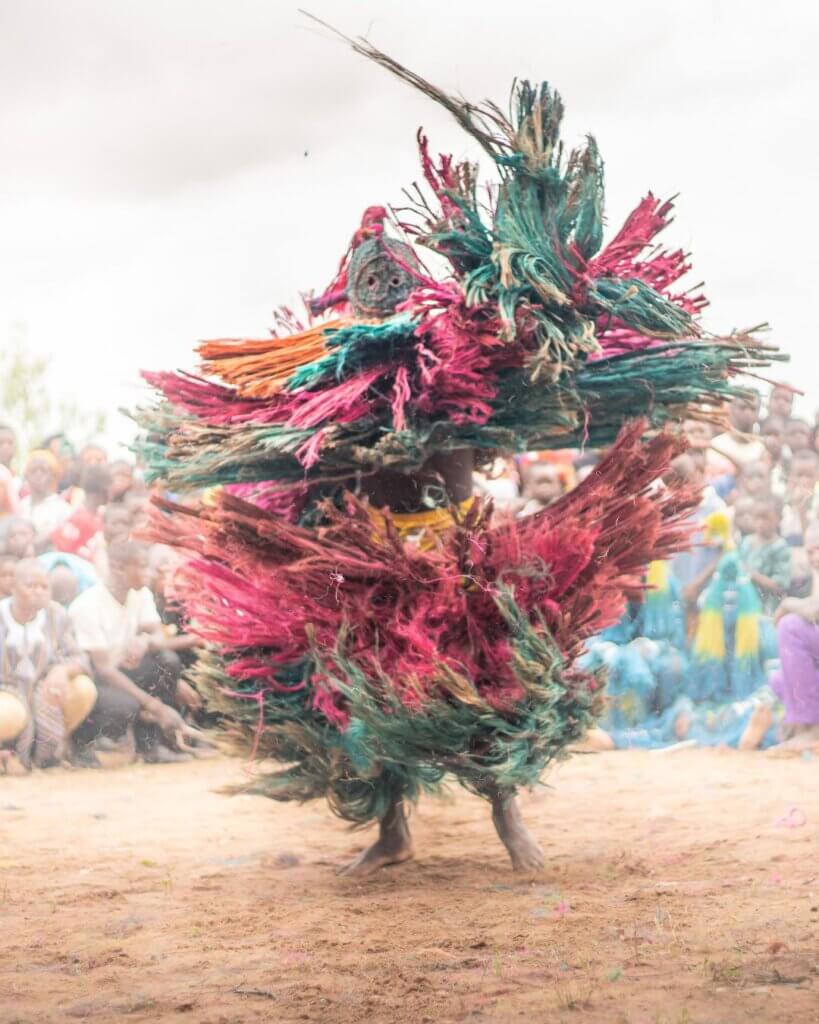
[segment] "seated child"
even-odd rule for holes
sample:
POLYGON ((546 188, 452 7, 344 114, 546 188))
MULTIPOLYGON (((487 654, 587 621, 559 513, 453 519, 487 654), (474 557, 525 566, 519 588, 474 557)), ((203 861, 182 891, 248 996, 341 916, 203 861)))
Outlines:
POLYGON ((782 711, 769 687, 762 687, 748 698, 723 704, 696 704, 686 697, 681 698, 660 718, 641 727, 608 730, 597 728, 587 733, 587 746, 594 750, 631 749, 656 749, 687 741, 706 747, 725 746, 743 750, 775 748, 781 739, 782 711))

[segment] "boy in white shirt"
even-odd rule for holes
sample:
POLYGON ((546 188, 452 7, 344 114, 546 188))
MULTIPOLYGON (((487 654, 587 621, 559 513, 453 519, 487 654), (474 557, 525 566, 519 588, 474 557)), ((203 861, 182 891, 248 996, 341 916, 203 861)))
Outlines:
POLYGON ((180 689, 181 663, 174 650, 176 638, 165 636, 152 594, 147 585, 149 563, 147 547, 140 543, 126 541, 112 544, 108 551, 109 567, 106 579, 85 591, 71 604, 70 613, 78 644, 90 657, 98 692, 97 706, 81 733, 86 740, 103 735, 113 740, 126 738, 125 746, 137 745, 146 760, 153 762, 177 761, 186 757, 172 748, 182 743, 182 737, 193 737, 197 734, 183 720, 178 709, 186 688, 180 689))

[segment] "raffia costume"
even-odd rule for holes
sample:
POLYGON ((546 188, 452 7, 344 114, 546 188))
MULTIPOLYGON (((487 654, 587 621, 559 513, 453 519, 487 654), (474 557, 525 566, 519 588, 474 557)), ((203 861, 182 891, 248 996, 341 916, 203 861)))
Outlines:
POLYGON ((566 157, 558 137, 563 103, 547 85, 517 84, 509 120, 492 104, 476 106, 446 95, 362 42, 357 48, 443 104, 492 159, 498 179, 489 191, 478 190, 476 166, 431 157, 425 136, 418 136, 426 190, 415 189, 414 213, 399 218, 409 244, 386 235, 383 208, 368 209, 330 287, 310 304, 311 321, 302 325, 284 313, 271 338, 209 341, 200 347, 201 374, 147 373, 163 399, 141 414, 150 471, 174 493, 217 488, 203 504, 160 503, 154 534, 190 556, 177 584, 193 627, 209 646, 194 677, 235 747, 267 762, 251 788, 276 799, 326 797, 338 815, 359 823, 382 817, 392 802, 438 786, 448 774, 477 794, 530 785, 586 731, 599 707, 601 679, 573 667, 585 639, 616 621, 650 560, 669 557, 683 542, 692 497, 656 487, 678 443, 658 428, 704 402, 717 408, 735 393, 731 375, 766 361, 768 353, 748 336, 707 340, 698 320, 705 298, 675 288, 688 266, 685 253, 654 247, 653 240, 669 219, 671 205, 646 195, 608 245, 603 244, 603 166, 593 139, 566 157), (468 452, 478 466, 502 451, 586 447, 611 448, 585 483, 552 506, 518 523, 494 514, 483 499, 454 497, 435 461, 468 452), (387 508, 367 499, 369 481, 398 477, 419 482, 416 508, 387 508), (421 261, 423 247, 444 260, 449 272, 432 276, 421 261))

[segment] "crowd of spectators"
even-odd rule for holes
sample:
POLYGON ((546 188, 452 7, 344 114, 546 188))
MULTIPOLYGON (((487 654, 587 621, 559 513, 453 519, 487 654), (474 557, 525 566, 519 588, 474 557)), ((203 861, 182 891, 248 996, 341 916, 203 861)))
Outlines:
POLYGON ((17 475, 17 440, 11 427, 0 425, 0 773, 19 774, 32 768, 69 763, 90 768, 127 763, 138 757, 153 763, 173 762, 213 753, 196 726, 202 703, 194 689, 182 678, 183 667, 197 643, 180 628, 180 617, 170 598, 168 584, 175 556, 167 548, 146 545, 134 537, 143 520, 150 493, 135 468, 128 460, 109 460, 103 447, 89 444, 76 453, 62 434, 49 438, 28 455, 17 475))
MULTIPOLYGON (((697 741, 752 746, 776 743, 800 750, 819 743, 819 428, 793 413, 793 391, 776 385, 763 408, 758 394, 734 400, 728 411, 728 428, 720 433, 705 419, 680 423, 689 448, 672 463, 674 477, 700 488, 702 498, 692 521, 693 546, 666 564, 649 567, 645 600, 630 606, 622 622, 589 645, 587 667, 607 669, 609 710, 593 741, 602 746, 657 746, 696 736, 697 741)), ((172 599, 173 551, 138 540, 150 495, 138 469, 129 460, 109 460, 103 446, 89 444, 76 453, 62 434, 47 439, 19 466, 15 431, 0 424, 0 773, 13 774, 57 764, 105 766, 133 761, 171 762, 214 753, 198 728, 202 702, 182 671, 194 661, 196 644, 172 599)), ((582 481, 598 462, 599 452, 544 452, 498 459, 490 472, 474 475, 475 493, 491 495, 497 508, 521 518, 544 508, 582 481)))

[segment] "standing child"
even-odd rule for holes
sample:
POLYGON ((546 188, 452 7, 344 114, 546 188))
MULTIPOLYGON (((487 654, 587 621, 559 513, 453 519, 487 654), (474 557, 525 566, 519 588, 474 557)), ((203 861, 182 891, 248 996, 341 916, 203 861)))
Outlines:
POLYGON ((768 417, 775 416, 787 420, 793 415, 794 393, 787 385, 779 384, 773 386, 768 401, 766 413, 768 417))
POLYGON ((756 499, 754 506, 754 531, 742 540, 740 547, 740 556, 760 597, 764 614, 773 615, 783 597, 787 593, 791 580, 791 548, 780 535, 781 507, 778 498, 770 496, 756 499))
POLYGON ((791 546, 800 547, 807 528, 817 517, 817 480, 819 476, 819 456, 812 450, 796 452, 791 461, 785 505, 782 520, 782 535, 791 546))
POLYGON ((785 432, 785 444, 786 444, 791 456, 793 456, 800 452, 811 450, 812 432, 810 426, 807 421, 798 417, 791 417, 786 421, 785 432))
POLYGON ((743 540, 754 532, 756 500, 750 497, 744 496, 738 498, 734 505, 734 533, 737 544, 741 544, 743 540))
POLYGON ((51 451, 43 449, 31 453, 26 464, 25 480, 30 493, 20 501, 18 509, 19 515, 31 521, 35 531, 35 552, 39 553, 49 548, 50 536, 71 514, 72 508, 57 492, 59 476, 59 463, 51 451))
POLYGON ((771 470, 771 492, 780 497, 784 496, 787 482, 787 476, 784 455, 785 419, 775 415, 769 415, 760 425, 760 437, 766 449, 767 457, 771 470))
POLYGON ((755 500, 771 494, 771 471, 767 461, 758 460, 742 465, 739 469, 737 477, 737 486, 732 495, 733 504, 741 497, 749 497, 755 500))
POLYGON ((712 439, 709 452, 709 463, 721 472, 723 463, 738 468, 747 463, 759 460, 764 455, 764 445, 754 434, 754 429, 759 416, 760 400, 758 393, 749 391, 745 397, 735 396, 729 407, 728 414, 730 430, 712 439))

